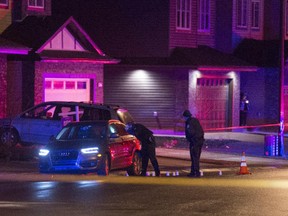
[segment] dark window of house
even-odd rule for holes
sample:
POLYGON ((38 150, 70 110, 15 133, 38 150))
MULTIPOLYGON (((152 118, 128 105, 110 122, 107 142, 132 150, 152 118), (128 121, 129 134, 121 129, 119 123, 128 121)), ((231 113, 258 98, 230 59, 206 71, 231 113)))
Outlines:
POLYGON ((241 27, 241 28, 245 27, 246 29, 247 25, 247 8, 248 10, 247 4, 247 0, 237 0, 236 9, 236 10, 237 27, 241 27))
POLYGON ((0 7, 8 7, 8 0, 0 0, 0 7))
POLYGON ((33 8, 44 8, 44 0, 28 0, 28 7, 33 8))
POLYGON ((258 0, 252 0, 251 5, 252 9, 251 7, 251 20, 252 24, 251 22, 251 27, 257 29, 261 26, 259 26, 260 14, 260 1, 258 0))
POLYGON ((210 0, 199 0, 199 17, 198 30, 206 32, 210 30, 210 0))
POLYGON ((191 0, 177 0, 176 15, 176 25, 177 29, 184 30, 191 30, 191 0))

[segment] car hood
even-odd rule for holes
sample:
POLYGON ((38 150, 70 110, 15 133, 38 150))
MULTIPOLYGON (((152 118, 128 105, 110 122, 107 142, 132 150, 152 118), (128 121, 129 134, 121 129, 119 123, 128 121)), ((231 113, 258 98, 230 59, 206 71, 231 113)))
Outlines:
POLYGON ((89 139, 85 140, 56 140, 47 145, 46 148, 53 150, 68 149, 79 150, 83 148, 97 147, 100 149, 98 150, 104 149, 106 145, 105 146, 106 141, 103 139, 89 139))

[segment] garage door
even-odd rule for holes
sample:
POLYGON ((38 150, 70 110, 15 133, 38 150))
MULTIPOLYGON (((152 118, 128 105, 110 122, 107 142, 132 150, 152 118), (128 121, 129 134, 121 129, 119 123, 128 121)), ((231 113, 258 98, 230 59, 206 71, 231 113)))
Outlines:
POLYGON ((86 102, 90 101, 90 80, 88 79, 72 78, 45 78, 45 101, 77 101, 77 102, 81 101, 86 102))
POLYGON ((202 78, 197 80, 196 97, 197 116, 205 129, 220 128, 228 126, 229 110, 229 89, 230 79, 210 79, 202 78))

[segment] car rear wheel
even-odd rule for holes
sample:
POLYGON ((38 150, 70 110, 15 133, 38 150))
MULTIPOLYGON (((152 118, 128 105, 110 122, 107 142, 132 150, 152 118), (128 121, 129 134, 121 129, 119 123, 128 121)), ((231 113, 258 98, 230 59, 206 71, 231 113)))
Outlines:
POLYGON ((18 143, 19 139, 19 137, 16 131, 12 129, 4 129, 1 133, 0 138, 1 144, 2 144, 6 146, 10 146, 10 147, 14 146, 18 143))
POLYGON ((141 157, 139 152, 135 152, 133 157, 132 164, 128 169, 127 172, 129 176, 136 176, 141 174, 142 164, 142 162, 141 157))
POLYGON ((105 154, 102 159, 100 168, 97 172, 98 175, 106 176, 109 175, 110 167, 110 163, 109 158, 107 154, 105 154))

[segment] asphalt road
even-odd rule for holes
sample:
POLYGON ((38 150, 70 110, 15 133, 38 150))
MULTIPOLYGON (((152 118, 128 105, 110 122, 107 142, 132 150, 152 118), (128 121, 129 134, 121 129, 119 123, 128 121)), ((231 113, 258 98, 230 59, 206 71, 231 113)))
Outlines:
POLYGON ((40 216, 38 215, 53 216, 57 215, 66 216, 107 215, 111 216, 132 215, 146 216, 161 215, 236 215, 273 215, 277 216, 287 215, 288 208, 287 204, 288 196, 288 190, 287 171, 277 170, 272 179, 252 176, 235 176, 231 178, 218 177, 194 179, 185 177, 129 177, 112 175, 108 177, 99 177, 95 175, 85 176, 56 176, 53 181, 5 181, 0 182, 0 209, 1 215, 18 216, 40 216))

